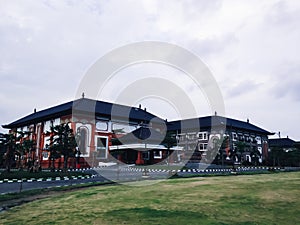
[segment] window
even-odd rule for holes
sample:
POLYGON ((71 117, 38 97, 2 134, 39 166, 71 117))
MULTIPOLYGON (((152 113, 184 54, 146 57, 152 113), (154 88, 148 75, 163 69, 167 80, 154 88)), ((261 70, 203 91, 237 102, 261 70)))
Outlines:
POLYGON ((79 150, 83 155, 87 154, 88 138, 88 131, 86 127, 79 127, 77 133, 78 133, 80 138, 79 141, 79 150))
POLYGON ((188 140, 193 140, 197 139, 197 134, 195 133, 188 133, 187 136, 188 140))
POLYGON ((154 153, 154 159, 162 159, 162 151, 158 150, 156 150, 152 153, 154 153))
POLYGON ((96 129, 98 130, 107 131, 108 129, 108 123, 107 122, 99 121, 96 123, 96 129))
POLYGON ((43 160, 48 160, 49 156, 48 152, 44 151, 42 153, 43 160))
POLYGON ((243 135, 241 134, 239 134, 238 139, 240 141, 245 141, 245 139, 243 135))
POLYGON ((50 137, 44 137, 44 144, 43 149, 45 149, 49 148, 50 144, 50 137))
POLYGON ((149 160, 149 152, 148 151, 144 151, 143 153, 142 151, 142 159, 145 160, 149 160))
POLYGON ((262 147, 258 147, 257 149, 260 153, 261 155, 262 153, 262 147))
POLYGON ((198 151, 206 151, 207 149, 207 143, 199 143, 198 147, 198 151))
POLYGON ((208 140, 208 133, 206 132, 199 132, 198 135, 199 140, 208 140))
POLYGON ((44 132, 50 132, 51 122, 52 121, 46 121, 44 124, 44 132))
POLYGON ((178 136, 177 134, 177 139, 179 142, 183 142, 186 141, 186 134, 179 134, 178 136))
POLYGON ((132 125, 128 124, 114 123, 112 125, 112 129, 114 133, 129 133, 133 131, 139 127, 132 125))
POLYGON ((107 158, 107 154, 108 138, 106 137, 97 137, 96 140, 96 158, 103 159, 107 158))
POLYGON ((259 144, 260 146, 261 142, 261 137, 257 136, 255 139, 256 139, 258 145, 259 144))
POLYGON ((232 133, 232 139, 233 141, 237 141, 237 140, 238 137, 236 133, 232 133))
POLYGON ((27 132, 28 131, 28 127, 26 126, 21 129, 23 132, 27 132))

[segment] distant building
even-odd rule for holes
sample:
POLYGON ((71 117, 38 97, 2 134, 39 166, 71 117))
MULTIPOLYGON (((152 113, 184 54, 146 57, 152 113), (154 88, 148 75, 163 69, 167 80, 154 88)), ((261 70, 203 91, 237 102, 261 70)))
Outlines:
POLYGON ((295 146, 295 145, 297 142, 293 140, 288 137, 284 138, 277 138, 269 139, 269 145, 270 149, 275 148, 281 148, 286 152, 291 151, 295 146))

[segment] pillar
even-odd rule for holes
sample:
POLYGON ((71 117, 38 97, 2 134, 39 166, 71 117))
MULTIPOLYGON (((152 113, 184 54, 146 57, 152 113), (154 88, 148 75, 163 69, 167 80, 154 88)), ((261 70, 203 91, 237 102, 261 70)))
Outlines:
POLYGON ((145 164, 144 163, 144 162, 142 158, 142 152, 140 151, 136 152, 138 153, 137 156, 136 164, 139 165, 145 164))

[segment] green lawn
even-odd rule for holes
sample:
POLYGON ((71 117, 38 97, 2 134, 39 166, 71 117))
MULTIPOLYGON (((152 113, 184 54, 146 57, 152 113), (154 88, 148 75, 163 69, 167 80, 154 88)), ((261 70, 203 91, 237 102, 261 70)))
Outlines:
POLYGON ((200 224, 282 224, 300 224, 300 172, 284 173, 238 176, 204 177, 166 180, 153 185, 143 186, 116 185, 92 187, 87 189, 66 193, 53 197, 36 201, 16 207, 0 214, 0 224, 104 224, 200 224))

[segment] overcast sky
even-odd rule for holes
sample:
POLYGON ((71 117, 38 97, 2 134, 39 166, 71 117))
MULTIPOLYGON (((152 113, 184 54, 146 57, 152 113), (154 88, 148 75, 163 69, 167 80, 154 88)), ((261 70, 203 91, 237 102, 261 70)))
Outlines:
MULTIPOLYGON (((39 110, 73 99, 82 78, 94 62, 111 50, 130 43, 148 40, 164 41, 178 45, 196 54, 211 70, 222 92, 226 109, 226 116, 246 121, 248 117, 251 123, 273 132, 281 131, 281 135, 300 140, 299 126, 300 118, 300 1, 285 0, 215 1, 200 0, 174 1, 76 1, 68 0, 46 1, 33 1, 0 0, 0 76, 1 80, 0 99, 0 124, 7 124, 32 112, 35 107, 39 110)), ((143 105, 155 113, 169 119, 176 119, 176 114, 166 115, 162 102, 156 102, 144 100, 143 105)), ((163 70, 163 75, 174 82, 182 83, 177 72, 172 69, 154 65, 155 74, 163 70)), ((150 66, 146 64, 144 68, 129 68, 125 72, 127 81, 136 79, 150 66)), ((121 83, 116 79, 107 90, 117 90, 121 83)), ((114 97, 107 91, 102 100, 113 101, 114 97)), ((199 112, 199 117, 211 114, 204 106, 203 111, 199 112)), ((193 97, 193 88, 190 87, 189 91, 193 97)), ((195 91, 194 96, 198 96, 195 91)))

